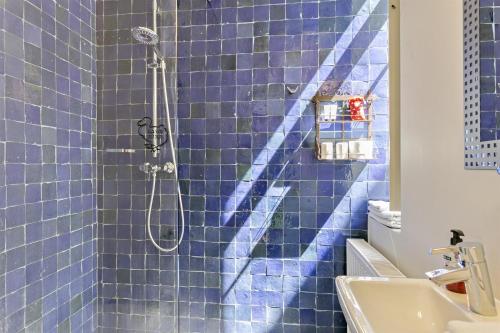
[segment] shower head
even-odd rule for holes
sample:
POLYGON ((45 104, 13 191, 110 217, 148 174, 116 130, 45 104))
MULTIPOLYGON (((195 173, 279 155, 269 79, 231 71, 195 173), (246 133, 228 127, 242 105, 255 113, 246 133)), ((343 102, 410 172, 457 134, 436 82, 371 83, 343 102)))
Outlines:
POLYGON ((133 28, 132 29, 132 34, 134 38, 135 39, 139 42, 146 45, 157 45, 159 41, 159 37, 157 33, 150 29, 145 27, 135 27, 133 28))
POLYGON ((134 38, 135 39, 139 42, 145 45, 149 45, 153 46, 156 56, 162 61, 164 59, 158 47, 159 42, 159 38, 158 34, 154 31, 148 28, 144 27, 135 27, 133 28, 132 29, 132 34, 134 38))

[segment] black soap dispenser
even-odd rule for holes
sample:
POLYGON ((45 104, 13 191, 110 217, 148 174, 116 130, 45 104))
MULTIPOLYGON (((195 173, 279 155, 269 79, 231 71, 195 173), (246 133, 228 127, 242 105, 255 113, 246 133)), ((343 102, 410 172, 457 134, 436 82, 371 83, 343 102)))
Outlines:
POLYGON ((452 233, 452 237, 450 240, 450 245, 456 245, 459 243, 463 242, 463 240, 461 237, 465 236, 462 230, 456 229, 452 229, 450 230, 452 233))
MULTIPOLYGON (((449 269, 456 269, 460 268, 459 264, 460 262, 460 258, 458 254, 452 256, 444 255, 443 257, 445 261, 445 267, 449 269)), ((450 240, 450 245, 453 246, 457 245, 459 243, 463 242, 463 239, 461 237, 465 236, 462 230, 456 229, 451 229, 452 234, 452 238, 450 240)), ((464 294, 466 293, 465 284, 464 282, 456 282, 458 283, 453 283, 446 285, 447 290, 457 293, 464 294)))

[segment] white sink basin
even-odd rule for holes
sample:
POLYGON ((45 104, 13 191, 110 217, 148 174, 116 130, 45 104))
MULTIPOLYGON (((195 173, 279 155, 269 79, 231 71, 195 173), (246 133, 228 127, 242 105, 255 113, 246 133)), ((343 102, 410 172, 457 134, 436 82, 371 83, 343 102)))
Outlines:
MULTIPOLYGON (((449 321, 456 320, 468 322, 483 321, 479 316, 471 313, 467 310, 465 297, 461 295, 455 295, 437 286, 433 282, 423 279, 391 278, 337 277, 336 282, 338 295, 343 311, 352 333, 441 333, 445 332, 449 321)), ((483 319, 489 321, 498 321, 497 317, 483 319)))

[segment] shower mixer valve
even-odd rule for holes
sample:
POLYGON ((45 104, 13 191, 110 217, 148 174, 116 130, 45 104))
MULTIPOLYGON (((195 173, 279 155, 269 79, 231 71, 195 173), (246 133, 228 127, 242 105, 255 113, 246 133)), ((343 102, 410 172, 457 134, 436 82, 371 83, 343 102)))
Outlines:
POLYGON ((169 174, 173 173, 175 169, 175 167, 173 163, 172 162, 168 162, 162 165, 154 164, 148 163, 150 162, 145 162, 139 166, 139 169, 143 172, 147 174, 149 181, 149 179, 152 174, 156 174, 158 172, 164 171, 169 174))

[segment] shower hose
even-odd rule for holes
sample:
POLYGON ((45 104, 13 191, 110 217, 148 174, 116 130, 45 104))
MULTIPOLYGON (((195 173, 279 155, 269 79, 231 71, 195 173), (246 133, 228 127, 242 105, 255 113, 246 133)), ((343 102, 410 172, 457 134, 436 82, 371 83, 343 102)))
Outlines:
POLYGON ((170 147, 172 158, 172 162, 174 166, 174 173, 177 190, 181 223, 180 231, 180 235, 176 240, 176 244, 169 248, 163 248, 154 240, 151 229, 151 216, 156 188, 157 172, 153 171, 152 187, 147 218, 147 229, 150 240, 157 249, 162 252, 170 252, 176 250, 180 245, 183 239, 185 226, 183 202, 182 201, 182 195, 178 177, 176 156, 173 142, 172 129, 168 101, 166 78, 166 64, 164 59, 161 59, 162 84, 163 88, 164 104, 166 113, 167 125, 170 147))

